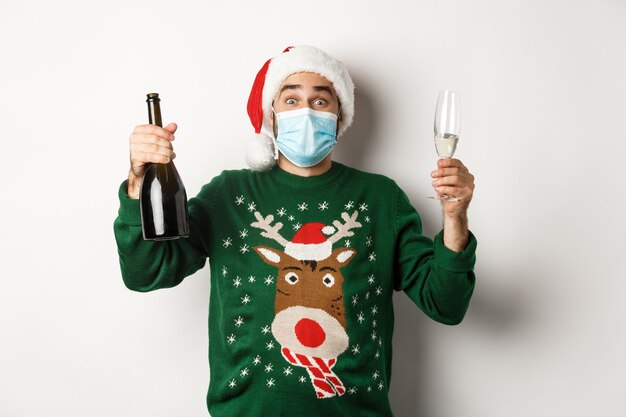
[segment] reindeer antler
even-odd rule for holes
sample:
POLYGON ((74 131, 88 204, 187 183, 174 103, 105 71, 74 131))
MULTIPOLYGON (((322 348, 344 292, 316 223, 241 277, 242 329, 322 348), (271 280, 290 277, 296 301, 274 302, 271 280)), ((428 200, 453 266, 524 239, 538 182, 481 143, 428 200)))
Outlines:
POLYGON ((356 209, 350 217, 346 212, 342 212, 341 216, 345 222, 344 224, 337 220, 333 221, 333 224, 337 230, 335 234, 329 237, 328 239, 331 243, 335 243, 340 239, 344 237, 349 237, 355 234, 349 230, 355 228, 359 228, 363 225, 355 220, 358 216, 358 212, 356 209))
POLYGON ((261 234, 263 236, 274 240, 281 244, 284 248, 287 245, 288 241, 280 235, 279 231, 283 225, 281 222, 277 222, 274 226, 270 226, 274 219, 274 216, 271 214, 264 218, 258 211, 254 211, 254 215, 258 221, 251 223, 251 226, 257 228, 264 230, 261 234))

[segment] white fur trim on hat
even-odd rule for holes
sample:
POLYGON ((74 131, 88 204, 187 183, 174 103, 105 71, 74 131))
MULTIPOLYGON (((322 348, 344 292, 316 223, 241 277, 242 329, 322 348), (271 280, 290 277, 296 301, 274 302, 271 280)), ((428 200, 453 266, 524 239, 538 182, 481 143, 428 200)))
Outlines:
POLYGON ((320 261, 329 257, 332 253, 332 243, 327 240, 317 244, 308 244, 288 242, 285 248, 285 253, 299 260, 311 260, 320 261))

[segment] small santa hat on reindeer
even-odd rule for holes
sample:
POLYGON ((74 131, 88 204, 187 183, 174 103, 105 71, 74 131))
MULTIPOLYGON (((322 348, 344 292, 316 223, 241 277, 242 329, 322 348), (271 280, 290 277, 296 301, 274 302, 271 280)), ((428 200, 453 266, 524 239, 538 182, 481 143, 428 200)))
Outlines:
POLYGON ((312 46, 290 46, 279 55, 267 61, 257 74, 249 96, 247 107, 248 114, 255 131, 254 137, 248 141, 246 148, 246 162, 255 171, 265 171, 271 169, 275 164, 278 157, 278 152, 273 131, 270 122, 272 114, 272 104, 278 89, 283 81, 292 74, 300 72, 311 72, 319 74, 327 79, 332 83, 339 100, 342 117, 338 127, 338 136, 342 135, 352 123, 354 115, 354 85, 344 64, 319 49, 312 46))
POLYGON ((316 222, 312 222, 303 225, 296 233, 292 239, 285 247, 285 253, 299 260, 308 260, 319 261, 328 258, 332 252, 332 242, 326 238, 335 232, 335 228, 331 226, 327 226, 322 223, 316 222))

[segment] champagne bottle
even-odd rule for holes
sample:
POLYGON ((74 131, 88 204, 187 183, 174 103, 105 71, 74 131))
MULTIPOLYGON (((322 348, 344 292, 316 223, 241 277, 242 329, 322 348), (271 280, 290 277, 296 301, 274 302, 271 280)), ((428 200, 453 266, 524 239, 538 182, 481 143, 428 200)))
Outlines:
MULTIPOLYGON (((189 227, 186 190, 173 162, 171 161, 166 164, 156 163, 151 163, 147 165, 142 181, 140 193, 140 202, 143 237, 146 240, 153 240, 158 241, 175 239, 189 236, 189 227)), ((162 122, 160 106, 160 99, 157 93, 148 93, 147 98, 149 117, 149 123, 162 127, 162 122)))

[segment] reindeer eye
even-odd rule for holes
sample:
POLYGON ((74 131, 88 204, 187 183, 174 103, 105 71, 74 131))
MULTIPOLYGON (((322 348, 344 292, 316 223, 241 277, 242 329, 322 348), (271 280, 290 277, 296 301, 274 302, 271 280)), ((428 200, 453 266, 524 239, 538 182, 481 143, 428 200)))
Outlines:
POLYGON ((288 272, 285 276, 285 280, 290 284, 292 285, 296 284, 299 279, 298 275, 296 273, 292 272, 288 272))
POLYGON ((325 274, 322 280, 325 286, 330 287, 331 287, 334 285, 335 279, 332 274, 325 274))

